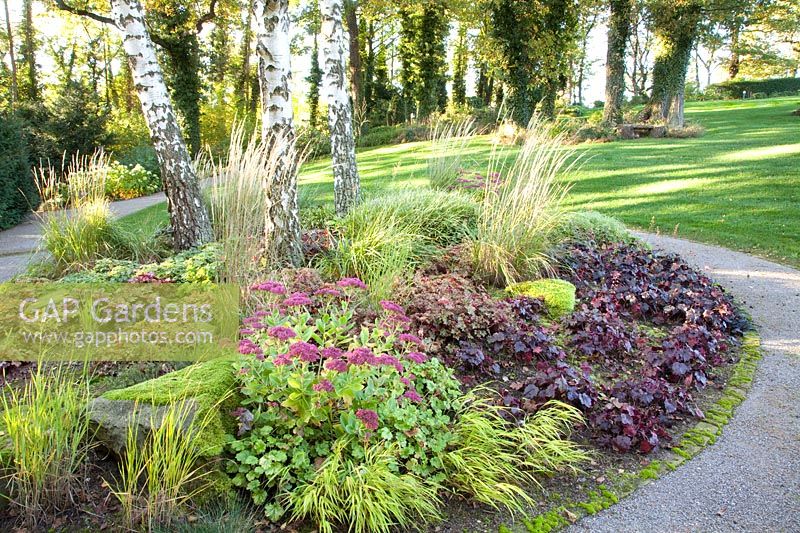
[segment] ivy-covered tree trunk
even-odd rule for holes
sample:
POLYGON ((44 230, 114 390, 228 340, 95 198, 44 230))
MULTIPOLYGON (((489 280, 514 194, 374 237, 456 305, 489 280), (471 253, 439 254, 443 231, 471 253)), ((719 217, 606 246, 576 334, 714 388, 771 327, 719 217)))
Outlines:
POLYGON ((632 11, 632 0, 610 0, 610 18, 608 24, 608 37, 606 71, 605 104, 603 114, 603 119, 605 123, 611 126, 619 125, 623 119, 622 108, 625 86, 625 67, 626 47, 630 31, 632 11))
POLYGON ((156 51, 145 24, 143 8, 138 0, 112 0, 112 13, 115 24, 122 31, 123 44, 144 115, 159 162, 172 225, 174 247, 178 250, 188 249, 210 241, 212 236, 210 219, 203 203, 199 185, 175 115, 156 55, 156 51))
POLYGON ((201 116, 200 104, 202 85, 199 72, 201 67, 199 45, 197 34, 182 32, 177 35, 171 36, 162 43, 165 53, 168 78, 170 82, 171 95, 180 116, 188 148, 191 155, 195 156, 201 148, 200 114, 201 116))
POLYGON ((249 109, 248 104, 250 100, 249 96, 251 84, 250 78, 251 74, 250 56, 251 54, 253 0, 245 0, 246 12, 243 25, 243 32, 241 43, 241 67, 236 85, 237 108, 240 110, 249 109))
POLYGON ((685 81, 692 50, 701 16, 701 5, 699 0, 676 0, 669 2, 661 0, 652 8, 654 32, 656 43, 656 53, 653 71, 653 87, 651 97, 642 114, 642 119, 654 122, 665 121, 670 127, 682 127, 684 123, 683 105, 685 81))
POLYGON ((731 55, 728 64, 728 69, 729 79, 734 79, 738 75, 740 67, 740 45, 739 41, 740 31, 740 23, 737 17, 733 19, 729 27, 730 39, 730 49, 731 55))
POLYGON ((334 179, 334 196, 336 215, 343 216, 358 203, 360 196, 360 184, 355 155, 355 143, 352 120, 352 109, 347 87, 347 79, 345 63, 345 55, 346 45, 343 26, 343 0, 320 0, 321 30, 323 58, 323 80, 328 103, 328 117, 331 140, 331 149, 334 179))
POLYGON ((468 60, 467 26, 461 21, 458 31, 458 38, 454 55, 453 78, 453 85, 452 87, 454 104, 461 106, 465 105, 466 101, 466 76, 468 60))
POLYGON ((308 101, 309 107, 309 124, 311 128, 316 128, 319 122, 319 111, 320 89, 322 78, 322 71, 319 62, 319 57, 318 34, 315 32, 313 46, 312 50, 310 72, 306 80, 309 85, 308 101))
POLYGON ((291 81, 291 63, 288 0, 255 0, 254 9, 257 27, 257 47, 262 117, 262 141, 271 145, 276 157, 274 175, 265 177, 265 185, 268 189, 269 204, 265 214, 265 241, 268 257, 280 263, 299 266, 302 261, 299 215, 297 196, 297 156, 290 85, 291 81))
POLYGON ((4 0, 4 4, 6 25, 7 38, 9 47, 9 52, 11 68, 10 100, 12 109, 18 97, 18 81, 17 68, 15 54, 15 46, 9 12, 8 4, 8 0, 4 0))
POLYGON ((39 100, 38 67, 36 61, 36 46, 35 29, 33 23, 33 19, 32 8, 33 0, 24 0, 23 5, 22 44, 21 55, 27 70, 27 85, 26 89, 28 101, 36 102, 39 100))

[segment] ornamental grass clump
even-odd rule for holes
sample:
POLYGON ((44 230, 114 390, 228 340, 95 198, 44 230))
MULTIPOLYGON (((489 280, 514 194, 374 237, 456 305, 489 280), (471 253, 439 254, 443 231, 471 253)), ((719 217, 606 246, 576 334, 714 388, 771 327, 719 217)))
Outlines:
POLYGON ((144 524, 149 532, 158 526, 169 526, 188 502, 207 487, 210 470, 202 463, 207 453, 203 442, 196 438, 211 423, 214 409, 209 409, 203 417, 196 418, 191 402, 176 398, 176 401, 154 411, 149 421, 150 428, 156 428, 146 435, 139 435, 139 412, 134 407, 126 438, 126 450, 120 463, 118 479, 110 484, 113 493, 120 503, 127 523, 132 529, 144 524))
POLYGON ((334 248, 320 258, 320 268, 331 277, 346 276, 355 276, 367 282, 376 300, 387 297, 396 281, 406 278, 423 263, 436 255, 439 248, 457 244, 474 231, 477 221, 478 205, 468 196, 458 192, 452 192, 409 189, 376 197, 361 204, 336 224, 337 240, 334 248))
POLYGON ((7 463, 11 492, 8 496, 12 505, 20 510, 27 526, 34 527, 46 516, 64 510, 73 503, 85 477, 83 472, 87 455, 91 447, 89 442, 90 432, 87 405, 91 399, 87 374, 76 375, 63 366, 52 368, 39 365, 21 389, 8 386, 2 396, 2 408, 3 438, 7 447, 7 463))
POLYGON ((562 178, 575 164, 574 153, 563 145, 563 135, 554 134, 552 127, 535 116, 529 127, 526 141, 507 168, 508 150, 495 150, 486 176, 502 175, 499 185, 487 179, 479 214, 477 230, 470 243, 473 266, 477 275, 488 282, 501 286, 518 281, 537 278, 551 271, 553 259, 550 254, 553 233, 563 213, 563 201, 568 189, 562 178))
POLYGON ((439 121, 433 128, 430 135, 429 151, 427 161, 427 171, 431 186, 433 189, 451 190, 457 186, 460 173, 463 169, 472 165, 467 160, 468 146, 475 133, 474 119, 470 118, 454 122, 439 121))

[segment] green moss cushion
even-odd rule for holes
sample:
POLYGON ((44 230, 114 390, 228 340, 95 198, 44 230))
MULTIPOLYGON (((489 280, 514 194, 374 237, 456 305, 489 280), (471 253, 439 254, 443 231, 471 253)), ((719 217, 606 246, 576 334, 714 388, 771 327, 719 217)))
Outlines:
POLYGON ((194 364, 178 371, 123 389, 113 390, 102 395, 101 399, 116 402, 133 402, 141 406, 162 406, 181 401, 191 401, 194 407, 194 419, 205 420, 209 415, 209 422, 197 437, 203 444, 206 455, 211 456, 219 455, 222 451, 228 435, 235 433, 235 421, 228 414, 239 405, 240 398, 237 396, 234 363, 241 357, 237 355, 219 358, 194 364))
POLYGON ((570 313, 574 310, 576 303, 576 289, 574 285, 567 281, 558 279, 542 279, 538 280, 522 282, 510 285, 506 288, 506 292, 512 295, 526 296, 543 300, 547 309, 549 317, 554 320, 570 313))

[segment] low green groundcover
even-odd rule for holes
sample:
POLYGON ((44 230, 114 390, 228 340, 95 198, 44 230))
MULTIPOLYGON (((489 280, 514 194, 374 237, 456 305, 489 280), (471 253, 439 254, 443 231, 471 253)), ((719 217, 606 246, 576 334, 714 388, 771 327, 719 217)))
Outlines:
POLYGON ((520 295, 543 300, 547 309, 550 319, 557 319, 570 313, 574 310, 576 303, 576 289, 574 285, 568 281, 557 279, 542 279, 538 280, 523 282, 510 285, 505 290, 512 295, 520 295))

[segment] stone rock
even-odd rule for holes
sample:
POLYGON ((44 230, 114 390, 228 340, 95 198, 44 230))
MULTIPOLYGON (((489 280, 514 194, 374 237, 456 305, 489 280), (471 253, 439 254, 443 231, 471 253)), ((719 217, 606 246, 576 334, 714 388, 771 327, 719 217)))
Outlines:
POLYGON ((630 124, 624 124, 620 126, 620 136, 624 139, 633 139, 638 138, 634 130, 634 125, 630 124))
MULTIPOLYGON (((94 438, 105 447, 116 454, 121 455, 127 447, 129 429, 135 429, 137 437, 137 445, 141 446, 149 433, 160 426, 166 411, 170 408, 169 404, 156 406, 129 400, 112 400, 102 397, 98 397, 89 404, 89 418, 94 438)), ((197 402, 193 399, 186 399, 181 407, 186 409, 186 416, 181 417, 184 430, 188 430, 198 408, 197 402)))
POLYGON ((652 138, 662 138, 666 136, 667 130, 666 126, 662 125, 657 125, 651 127, 649 135, 652 138))

